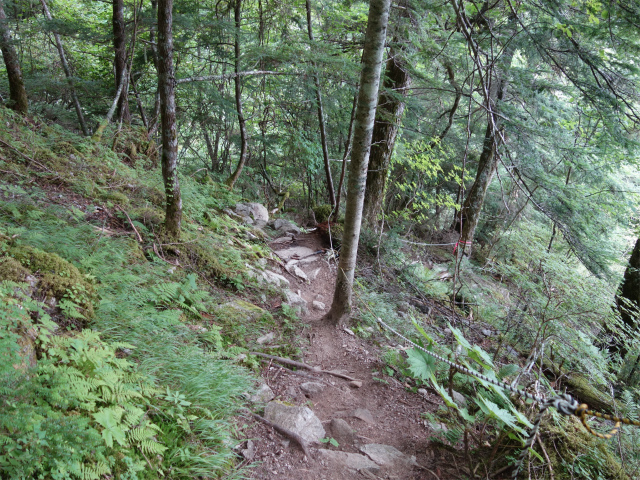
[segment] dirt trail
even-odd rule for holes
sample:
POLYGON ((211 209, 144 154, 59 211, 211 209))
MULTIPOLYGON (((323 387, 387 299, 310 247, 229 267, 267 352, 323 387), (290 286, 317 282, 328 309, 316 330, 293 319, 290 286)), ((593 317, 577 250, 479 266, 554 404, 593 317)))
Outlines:
MULTIPOLYGON (((322 422, 327 436, 339 439, 339 447, 328 445, 317 445, 311 449, 311 458, 306 458, 297 446, 265 425, 255 424, 246 433, 253 443, 249 457, 261 464, 250 472, 251 478, 285 480, 375 478, 402 479, 429 479, 461 478, 457 475, 450 476, 443 465, 451 462, 451 456, 445 461, 448 452, 430 448, 429 436, 430 432, 420 415, 427 410, 434 410, 442 401, 430 392, 427 397, 407 391, 400 382, 382 375, 381 370, 385 366, 378 362, 380 347, 351 333, 344 328, 327 325, 321 320, 331 304, 336 269, 322 255, 316 255, 314 261, 299 265, 308 275, 320 268, 315 279, 308 284, 282 272, 291 282, 291 290, 298 290, 309 306, 309 313, 304 319, 311 329, 305 332, 308 343, 303 344, 303 362, 327 370, 337 370, 356 379, 361 384, 327 375, 314 374, 309 378, 294 374, 273 363, 263 368, 263 380, 274 392, 277 400, 299 406, 308 406, 322 422), (348 467, 357 457, 351 457, 346 465, 327 458, 318 448, 361 454, 360 448, 368 444, 380 444, 394 447, 407 456, 401 462, 377 468, 352 469, 348 467), (324 387, 319 393, 304 393, 300 385, 312 381, 324 383, 324 387), (338 427, 346 425, 341 421, 331 421, 341 417, 354 431, 353 437, 338 427), (312 301, 320 301, 326 305, 324 311, 312 308, 312 301)), ((292 247, 308 247, 314 252, 324 247, 319 235, 299 235, 291 245, 271 244, 276 251, 292 247)))

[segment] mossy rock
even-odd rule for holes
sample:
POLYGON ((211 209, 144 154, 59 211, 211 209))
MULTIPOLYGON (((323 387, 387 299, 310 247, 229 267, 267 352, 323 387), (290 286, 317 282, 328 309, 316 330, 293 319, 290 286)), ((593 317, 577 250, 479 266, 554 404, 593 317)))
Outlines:
POLYGON ((149 228, 157 228, 163 223, 164 219, 164 213, 160 209, 147 207, 133 209, 130 213, 131 218, 140 222, 149 228))
POLYGON ((48 297, 53 297, 59 300, 66 299, 72 301, 84 310, 83 314, 86 319, 92 318, 94 314, 94 305, 97 300, 94 285, 73 265, 54 253, 49 253, 33 247, 21 245, 9 248, 1 264, 5 270, 16 278, 26 279, 26 275, 32 275, 38 279, 36 287, 37 291, 48 297), (23 268, 18 268, 17 263, 23 268))
POLYGON ((0 278, 8 281, 17 282, 17 283, 26 281, 27 276, 29 276, 31 272, 27 269, 23 267, 21 263, 15 259, 11 257, 2 257, 0 260, 0 278))
POLYGON ((224 338, 231 344, 244 347, 247 346, 248 341, 254 340, 266 332, 275 328, 275 321, 272 315, 267 311, 257 306, 242 300, 234 300, 236 301, 226 303, 218 307, 214 314, 217 324, 222 328, 221 332, 224 338))

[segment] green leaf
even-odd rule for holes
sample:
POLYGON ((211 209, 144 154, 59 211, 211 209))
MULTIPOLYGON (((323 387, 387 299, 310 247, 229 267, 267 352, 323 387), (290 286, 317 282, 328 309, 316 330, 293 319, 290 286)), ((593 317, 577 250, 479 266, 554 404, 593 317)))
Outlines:
POLYGON ((435 378, 432 378, 432 383, 435 389, 440 395, 444 401, 447 406, 459 410, 458 406, 451 397, 444 387, 440 386, 435 380, 435 378))
POLYGON ((108 408, 93 414, 94 419, 103 427, 102 436, 104 438, 105 442, 108 447, 113 447, 113 438, 122 446, 126 446, 126 432, 120 426, 120 421, 124 410, 117 408, 108 408))
POLYGON ((424 381, 430 379, 435 380, 434 373, 435 375, 436 364, 435 359, 427 354, 416 348, 413 348, 407 351, 409 369, 414 377, 424 381))
POLYGON ((469 357, 473 359, 483 367, 487 369, 493 369, 494 365, 489 354, 483 350, 480 346, 474 345, 472 349, 470 349, 468 353, 469 357))
POLYGON ((474 401, 488 417, 493 418, 504 424, 519 433, 525 434, 524 430, 516 425, 516 417, 506 410, 501 408, 497 405, 478 394, 474 401))
POLYGON ((464 336, 461 331, 457 329, 450 324, 448 324, 449 329, 451 330, 458 344, 465 348, 469 350, 473 349, 472 348, 471 344, 464 338, 464 336))
POLYGON ((412 322, 416 328, 420 333, 429 343, 429 345, 433 345, 434 341, 431 336, 428 335, 421 325, 418 324, 415 319, 411 318, 412 322))

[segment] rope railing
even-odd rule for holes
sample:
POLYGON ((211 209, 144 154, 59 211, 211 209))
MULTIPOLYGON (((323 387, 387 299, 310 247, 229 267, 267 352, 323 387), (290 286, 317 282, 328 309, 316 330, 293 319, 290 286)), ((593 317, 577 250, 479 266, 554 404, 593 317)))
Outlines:
MULTIPOLYGON (((578 417, 587 431, 598 438, 609 439, 618 433, 622 424, 640 426, 640 422, 626 418, 609 415, 589 409, 586 404, 581 404, 569 394, 565 393, 547 398, 542 395, 533 394, 517 387, 489 377, 450 360, 417 344, 406 337, 385 322, 381 318, 374 315, 380 325, 417 349, 437 360, 447 364, 458 371, 467 375, 475 377, 483 381, 508 391, 516 395, 530 400, 539 404, 541 408, 536 416, 530 435, 525 442, 524 447, 516 463, 512 478, 517 478, 527 453, 536 438, 542 418, 547 409, 554 408, 562 415, 578 417), (589 416, 615 422, 614 428, 607 434, 596 432, 587 422, 589 416)), ((373 314, 367 305, 363 302, 366 308, 373 314)))

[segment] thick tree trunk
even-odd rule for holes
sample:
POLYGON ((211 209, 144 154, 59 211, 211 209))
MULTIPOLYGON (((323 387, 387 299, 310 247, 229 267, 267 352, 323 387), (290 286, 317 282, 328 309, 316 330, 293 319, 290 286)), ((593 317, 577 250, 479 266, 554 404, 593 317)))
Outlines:
POLYGON ((8 78, 10 95, 10 99, 8 107, 22 114, 28 114, 28 100, 24 84, 18 56, 16 51, 13 45, 11 36, 7 24, 7 18, 3 7, 3 1, 0 0, 0 48, 2 52, 8 78))
POLYGON ((351 150, 352 138, 358 97, 357 92, 354 96, 347 138, 345 142, 345 149, 343 157, 340 177, 336 197, 336 203, 333 215, 330 220, 339 218, 340 203, 341 199, 343 184, 345 177, 347 163, 351 150))
POLYGON ((172 10, 173 0, 158 0, 158 50, 159 54, 158 71, 158 87, 160 92, 162 139, 162 172, 166 196, 166 208, 165 227, 168 234, 174 238, 179 238, 181 227, 182 205, 177 168, 177 153, 178 149, 176 119, 175 88, 175 77, 173 65, 172 10))
MULTIPOLYGON (((127 82, 128 78, 123 76, 126 70, 126 33, 124 15, 124 0, 112 0, 112 14, 114 55, 115 77, 115 85, 119 86, 123 81, 127 82)), ((128 103, 128 99, 126 93, 126 83, 125 89, 118 102, 117 118, 127 123, 130 123, 130 115, 128 103)))
MULTIPOLYGON (((70 90, 74 106, 78 120, 84 135, 89 136, 90 134, 85 121, 80 103, 73 82, 72 74, 66 56, 61 38, 58 33, 54 33, 54 37, 61 62, 70 90)), ((52 16, 45 0, 40 0, 47 20, 52 21, 52 16)))
MULTIPOLYGON (((327 189, 329 196, 330 204, 334 210, 336 206, 336 201, 331 172, 325 124, 324 112, 322 96, 320 88, 320 83, 318 74, 314 73, 314 84, 316 93, 317 111, 318 116, 324 165, 327 184, 327 189)), ((308 33, 309 40, 312 42, 314 41, 312 26, 310 0, 306 0, 306 9, 308 33)), ((315 62, 312 62, 314 69, 316 66, 315 62)))
POLYGON ((226 181, 226 185, 232 190, 241 173, 246 161, 247 151, 247 139, 246 122, 243 113, 243 107, 241 95, 242 88, 239 74, 240 52, 240 40, 241 12, 242 0, 236 0, 234 9, 235 29, 236 27, 234 46, 235 55, 234 64, 234 73, 235 99, 240 132, 241 147, 240 156, 236 169, 226 181))
POLYGON ((608 338, 606 342, 608 351, 614 354, 619 354, 623 359, 628 352, 627 343, 623 337, 628 337, 635 334, 638 329, 638 319, 640 315, 640 237, 636 242, 625 271, 623 280, 620 286, 619 291, 616 297, 615 307, 620 315, 623 325, 624 332, 611 326, 605 324, 604 329, 608 338))
POLYGON ((357 108, 347 195, 343 240, 337 275, 335 291, 331 308, 326 317, 327 321, 336 324, 347 319, 351 312, 353 283, 362 216, 362 208, 364 200, 366 177, 378 96, 380 77, 384 51, 390 6, 390 0, 371 0, 365 37, 357 108))
POLYGON ((411 83, 411 78, 406 66, 393 47, 390 51, 386 66, 385 78, 380 96, 373 132, 371 151, 367 176, 363 215, 365 223, 371 226, 376 225, 379 212, 381 211, 386 181, 397 134, 405 107, 404 97, 411 83))

